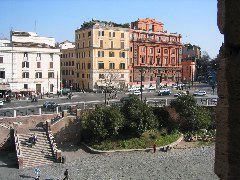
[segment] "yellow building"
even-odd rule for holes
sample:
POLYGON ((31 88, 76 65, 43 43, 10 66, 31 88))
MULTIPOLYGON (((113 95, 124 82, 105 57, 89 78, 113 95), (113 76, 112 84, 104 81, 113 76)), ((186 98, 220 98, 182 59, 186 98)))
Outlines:
POLYGON ((77 58, 76 60, 75 46, 74 44, 68 41, 64 41, 64 42, 60 44, 61 54, 60 64, 61 66, 61 84, 62 88, 68 88, 74 90, 78 90, 79 88, 79 79, 80 75, 77 68, 78 67, 77 58))
POLYGON ((126 88, 129 82, 129 72, 128 68, 129 54, 129 28, 123 25, 119 25, 115 23, 112 23, 100 21, 89 21, 91 22, 86 22, 80 27, 82 28, 76 30, 75 33, 76 57, 79 64, 79 69, 77 69, 80 74, 79 81, 80 89, 90 90, 97 89, 101 89, 106 86, 110 86, 121 89, 126 88))

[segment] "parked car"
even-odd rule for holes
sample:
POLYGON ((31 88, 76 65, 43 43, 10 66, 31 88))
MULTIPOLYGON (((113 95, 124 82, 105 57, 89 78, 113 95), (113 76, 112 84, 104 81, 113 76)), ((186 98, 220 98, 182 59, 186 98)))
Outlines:
POLYGON ((141 93, 141 91, 140 90, 137 90, 133 91, 133 94, 136 95, 140 95, 141 93))
POLYGON ((132 92, 135 91, 140 90, 140 87, 132 87, 128 89, 128 92, 132 92))
POLYGON ((51 101, 47 101, 43 104, 43 108, 50 109, 54 109, 58 106, 55 102, 51 101))
POLYGON ((186 95, 186 92, 177 92, 179 93, 175 93, 174 96, 174 97, 178 97, 184 95, 186 95))
POLYGON ((171 91, 169 89, 165 88, 160 90, 159 89, 158 94, 159 96, 170 95, 171 95, 171 91))
POLYGON ((206 91, 195 91, 193 94, 193 96, 205 96, 206 95, 206 91))
POLYGON ((4 103, 1 99, 0 104, 0 108, 3 107, 4 103))
POLYGON ((154 86, 150 86, 148 89, 149 91, 154 90, 156 90, 156 87, 154 86))

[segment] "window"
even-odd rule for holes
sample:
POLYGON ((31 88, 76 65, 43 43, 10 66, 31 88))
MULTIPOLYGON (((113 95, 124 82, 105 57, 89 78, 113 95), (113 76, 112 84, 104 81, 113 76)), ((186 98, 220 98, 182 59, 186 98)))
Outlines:
POLYGON ((66 66, 68 66, 68 62, 66 62, 66 66))
POLYGON ((85 63, 82 63, 82 69, 85 69, 85 63))
POLYGON ((125 69, 125 63, 120 63, 120 65, 119 69, 125 69))
POLYGON ((125 52, 120 52, 120 53, 119 57, 124 58, 125 58, 125 52))
POLYGON ((104 31, 102 31, 100 30, 98 35, 100 36, 104 36, 104 31))
POLYGON ((54 72, 48 72, 48 78, 54 78, 54 72))
POLYGON ((161 37, 159 35, 158 40, 159 41, 161 41, 161 37))
POLYGON ((37 60, 41 60, 41 53, 37 53, 37 60))
POLYGON ((24 57, 27 58, 28 58, 28 53, 26 52, 24 52, 24 57))
POLYGON ((153 31, 153 25, 151 24, 149 24, 149 31, 153 31))
POLYGON ((150 48, 150 54, 154 53, 153 52, 153 48, 150 48))
POLYGON ((42 72, 36 72, 35 74, 35 78, 42 78, 42 72))
POLYGON ((115 63, 111 62, 109 64, 109 69, 115 69, 115 63))
POLYGON ((72 61, 72 66, 74 66, 74 61, 72 61))
POLYGON ((168 49, 164 49, 164 54, 167 54, 168 53, 168 49))
POLYGON ((173 61, 170 63, 175 64, 175 58, 173 56, 171 60, 173 61))
POLYGON ((29 72, 23 72, 22 74, 22 78, 29 78, 29 72))
POLYGON ((52 84, 50 84, 50 92, 53 92, 54 85, 52 84))
POLYGON ((157 64, 159 65, 160 64, 160 60, 162 59, 158 58, 157 59, 157 64))
POLYGON ((91 63, 88 63, 88 69, 91 69, 91 63))
POLYGON ((115 57, 114 52, 110 51, 109 53, 109 57, 114 57, 114 55, 115 57))
POLYGON ((153 81, 153 76, 151 74, 150 79, 150 81, 153 81))
POLYGON ((91 31, 88 32, 88 37, 92 36, 91 35, 91 31))
POLYGON ((142 52, 145 52, 145 47, 142 47, 142 52))
POLYGON ((124 78, 124 74, 120 74, 122 75, 119 77, 124 78))
POLYGON ((132 82, 132 76, 130 76, 130 82, 132 82))
POLYGON ((98 69, 104 69, 104 63, 102 62, 98 62, 98 69))
POLYGON ((98 51, 98 57, 104 57, 104 51, 98 51))
POLYGON ((153 65, 153 58, 154 57, 150 56, 150 65, 153 65))
POLYGON ((72 75, 74 75, 74 71, 72 69, 72 75))
POLYGON ((62 75, 65 75, 65 70, 62 70, 62 75))
POLYGON ((28 84, 24 84, 24 89, 28 89, 28 84))
POLYGON ((92 46, 91 45, 91 41, 88 41, 88 47, 92 46))
POLYGON ((82 75, 82 78, 84 78, 84 72, 82 75))
POLYGON ((172 54, 175 54, 175 49, 172 49, 172 54))
POLYGON ((104 74, 99 74, 99 79, 104 79, 104 74))
POLYGON ((77 73, 77 78, 79 78, 79 73, 77 73))
POLYGON ((100 47, 103 47, 103 40, 100 40, 100 47))
POLYGON ((130 47, 130 52, 132 52, 132 47, 130 47))
POLYGON ((77 63, 76 65, 77 69, 80 69, 80 63, 77 63))
POLYGON ((160 50, 160 47, 157 51, 158 53, 162 52, 160 50))
POLYGON ((115 32, 109 32, 109 37, 115 37, 115 32))
POLYGON ((37 68, 41 68, 41 62, 37 62, 37 68))
POLYGON ((121 33, 121 38, 124 38, 124 33, 121 33))
POLYGON ((121 49, 124 49, 124 42, 121 42, 121 49))
POLYGON ((53 68, 53 62, 49 62, 49 68, 53 68))
POLYGON ((141 59, 143 65, 145 63, 145 59, 144 55, 141 59))
POLYGON ((110 41, 110 47, 113 48, 114 48, 114 44, 113 41, 110 41))
POLYGON ((23 63, 22 61, 22 68, 29 68, 29 62, 28 61, 24 61, 23 63))
POLYGON ((71 66, 71 61, 69 61, 69 66, 71 66))
POLYGON ((0 78, 5 79, 5 71, 0 71, 0 78))

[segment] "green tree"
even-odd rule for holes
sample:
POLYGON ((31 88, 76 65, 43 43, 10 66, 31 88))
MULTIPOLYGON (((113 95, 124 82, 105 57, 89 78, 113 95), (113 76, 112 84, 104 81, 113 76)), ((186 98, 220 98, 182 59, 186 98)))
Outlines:
POLYGON ((132 135, 137 136, 139 136, 144 132, 151 129, 155 129, 158 127, 158 123, 156 118, 153 113, 150 107, 149 108, 146 104, 139 100, 139 98, 135 95, 130 95, 128 100, 124 102, 124 104, 122 108, 122 111, 125 117, 125 122, 124 129, 125 133, 127 132, 132 135))
POLYGON ((179 113, 180 117, 179 125, 181 130, 184 131, 195 131, 200 129, 207 128, 211 125, 211 115, 208 109, 201 107, 198 106, 193 96, 185 95, 186 96, 181 96, 171 102, 170 106, 174 108, 175 108, 176 112, 179 113))
POLYGON ((95 142, 104 140, 109 138, 113 138, 117 136, 118 135, 120 130, 123 126, 124 121, 124 117, 121 113, 120 109, 116 107, 98 107, 98 108, 82 117, 82 124, 83 130, 82 137, 84 141, 91 141, 95 142))

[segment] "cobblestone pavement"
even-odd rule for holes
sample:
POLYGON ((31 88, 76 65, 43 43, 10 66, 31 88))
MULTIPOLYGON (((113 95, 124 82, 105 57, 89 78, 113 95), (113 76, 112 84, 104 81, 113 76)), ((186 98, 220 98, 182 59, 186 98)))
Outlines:
MULTIPOLYGON (((218 179, 213 171, 214 161, 214 146, 209 147, 203 147, 184 149, 176 149, 169 152, 156 152, 155 154, 151 152, 136 152, 126 153, 104 154, 88 154, 81 150, 77 150, 73 152, 64 152, 67 157, 67 162, 64 164, 56 164, 40 167, 41 173, 40 179, 56 180, 57 178, 62 179, 64 178, 63 174, 65 169, 68 168, 70 177, 71 180, 94 179, 100 180, 103 179, 157 179, 165 180, 174 179, 193 180, 197 179, 204 180, 211 180, 218 179)), ((29 179, 34 179, 34 168, 21 170, 4 166, 4 162, 7 160, 7 156, 3 156, 6 158, 1 157, 0 166, 0 180, 6 180, 29 179)))

